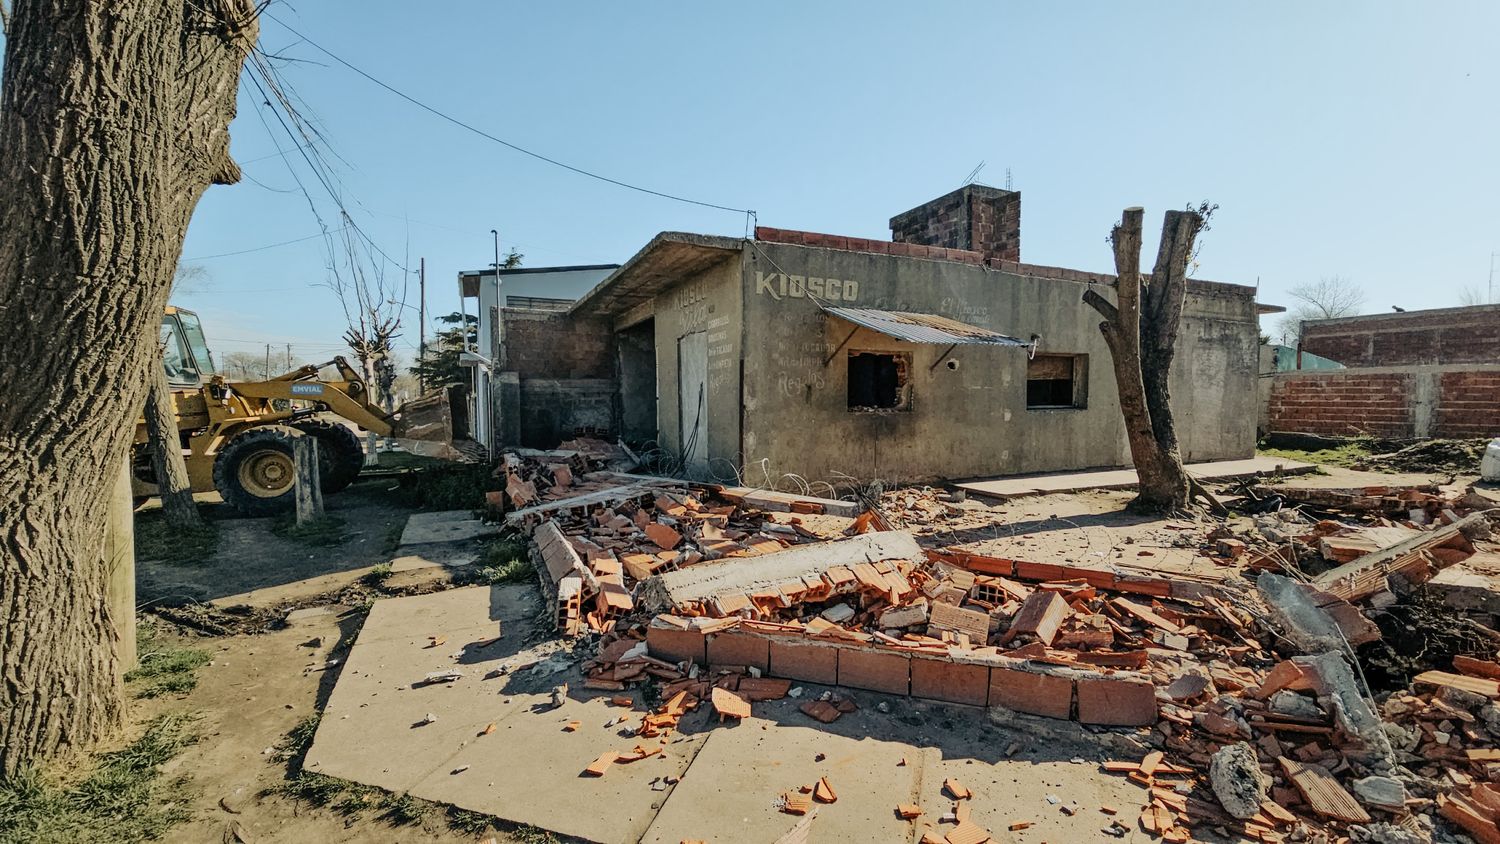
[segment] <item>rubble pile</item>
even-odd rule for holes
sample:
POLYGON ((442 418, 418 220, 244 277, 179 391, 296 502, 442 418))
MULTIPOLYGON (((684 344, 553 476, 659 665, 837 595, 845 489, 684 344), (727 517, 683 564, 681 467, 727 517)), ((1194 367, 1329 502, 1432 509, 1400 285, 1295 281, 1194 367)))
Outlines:
MULTIPOLYGON (((1461 656, 1378 702, 1360 677, 1354 649, 1383 638, 1371 619, 1452 568, 1500 559, 1489 535, 1491 498, 1432 487, 1317 489, 1272 485, 1250 488, 1241 504, 1259 515, 1185 540, 1221 566, 1241 567, 1256 586, 1115 566, 1093 567, 985 556, 964 547, 924 548, 915 541, 928 525, 984 518, 960 498, 926 488, 885 493, 883 509, 855 509, 848 503, 601 471, 597 457, 550 452, 507 459, 509 520, 534 538, 539 568, 557 596, 560 629, 600 634, 598 655, 584 665, 587 688, 615 692, 634 688, 659 704, 642 714, 634 735, 645 741, 670 736, 683 714, 707 705, 723 720, 748 717, 754 702, 802 694, 794 680, 1006 708, 1093 724, 1148 727, 1156 750, 1140 760, 1104 763, 1145 789, 1139 825, 1164 841, 1187 841, 1204 824, 1257 840, 1430 840, 1439 816, 1481 842, 1500 840, 1500 662, 1461 656), (884 679, 879 660, 893 657, 900 673, 884 679), (811 660, 790 670, 784 652, 811 660)), ((811 695, 799 707, 809 719, 828 724, 857 706, 852 697, 832 689, 811 695)), ((783 794, 784 805, 807 811, 815 797, 817 784, 783 794)), ((650 751, 649 743, 595 763, 603 767, 650 751)))

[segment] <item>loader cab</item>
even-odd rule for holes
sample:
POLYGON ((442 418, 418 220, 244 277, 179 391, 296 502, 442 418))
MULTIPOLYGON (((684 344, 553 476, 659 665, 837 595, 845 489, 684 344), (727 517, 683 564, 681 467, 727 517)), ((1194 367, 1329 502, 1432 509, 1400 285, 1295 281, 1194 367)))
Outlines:
POLYGON ((195 388, 202 386, 205 379, 215 374, 215 366, 198 318, 195 313, 171 306, 166 306, 159 337, 163 350, 163 363, 169 385, 175 387, 195 388))

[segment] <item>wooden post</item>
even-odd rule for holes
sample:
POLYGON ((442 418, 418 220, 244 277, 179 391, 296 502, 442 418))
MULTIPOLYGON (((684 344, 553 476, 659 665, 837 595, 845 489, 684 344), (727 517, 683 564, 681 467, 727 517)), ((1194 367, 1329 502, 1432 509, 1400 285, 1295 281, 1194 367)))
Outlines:
POLYGON ((294 439, 296 524, 300 526, 322 517, 324 512, 323 501, 321 492, 317 438, 312 436, 301 436, 294 439))
POLYGON ((117 636, 118 671, 121 677, 137 665, 136 624, 135 620, 136 594, 134 543, 134 509, 131 489, 130 462, 128 456, 112 489, 108 507, 104 546, 108 575, 105 600, 108 606, 110 619, 117 636))

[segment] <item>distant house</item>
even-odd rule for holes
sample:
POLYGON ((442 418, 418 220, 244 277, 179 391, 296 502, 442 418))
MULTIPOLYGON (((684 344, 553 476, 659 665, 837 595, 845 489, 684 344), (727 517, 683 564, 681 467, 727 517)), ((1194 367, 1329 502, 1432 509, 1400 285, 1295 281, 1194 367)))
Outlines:
MULTIPOLYGON (((695 477, 729 479, 744 471, 760 484, 789 473, 814 481, 849 476, 900 481, 1126 465, 1129 457, 1110 361, 1094 311, 1081 303, 1084 291, 1113 283, 1107 274, 1020 263, 1020 193, 972 184, 892 218, 893 242, 759 227, 753 239, 668 232, 660 234, 564 313, 530 321, 529 331, 507 316, 499 388, 516 391, 519 401, 498 403, 501 442, 547 447, 581 429, 600 429, 655 450, 667 467, 695 477)), ((1254 451, 1259 312, 1253 287, 1197 280, 1189 283, 1172 386, 1184 457, 1196 461, 1249 457, 1254 451)))
POLYGON ((501 312, 509 311, 535 318, 568 310, 574 302, 620 266, 616 263, 550 267, 524 267, 460 272, 458 278, 459 290, 464 312, 478 316, 477 346, 465 362, 473 367, 474 378, 469 395, 470 438, 492 449, 496 446, 492 421, 498 412, 493 406, 496 396, 492 383, 497 362, 502 360, 505 321, 501 312))

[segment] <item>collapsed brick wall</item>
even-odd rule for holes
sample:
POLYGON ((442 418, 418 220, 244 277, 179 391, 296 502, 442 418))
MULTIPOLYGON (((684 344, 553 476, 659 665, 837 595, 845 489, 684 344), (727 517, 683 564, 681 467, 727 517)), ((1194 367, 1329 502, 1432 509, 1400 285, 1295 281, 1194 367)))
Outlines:
POLYGON ((1268 419, 1269 431, 1345 436, 1365 434, 1396 438, 1416 437, 1414 414, 1411 407, 1413 376, 1399 373, 1366 373, 1334 371, 1326 374, 1274 380, 1271 391, 1268 419))
POLYGON ((696 631, 649 627, 646 641, 653 656, 676 662, 689 661, 705 666, 748 666, 769 677, 984 707, 1002 707, 1019 712, 1098 725, 1139 726, 1154 724, 1158 716, 1154 683, 1144 674, 1124 671, 1105 672, 1041 665, 1024 660, 999 657, 958 659, 859 644, 739 630, 706 634, 696 631))
POLYGON ((495 429, 519 435, 519 445, 549 449, 583 431, 611 435, 618 431, 613 336, 605 323, 559 314, 506 308, 502 313, 497 371, 512 373, 519 381, 514 407, 499 406, 494 410, 501 423, 495 429))
POLYGON ((1308 322, 1302 325, 1301 350, 1328 358, 1352 367, 1500 363, 1500 304, 1308 322))
POLYGON ((1456 438, 1494 437, 1500 434, 1500 370, 1443 372, 1439 378, 1438 403, 1433 436, 1456 438))

